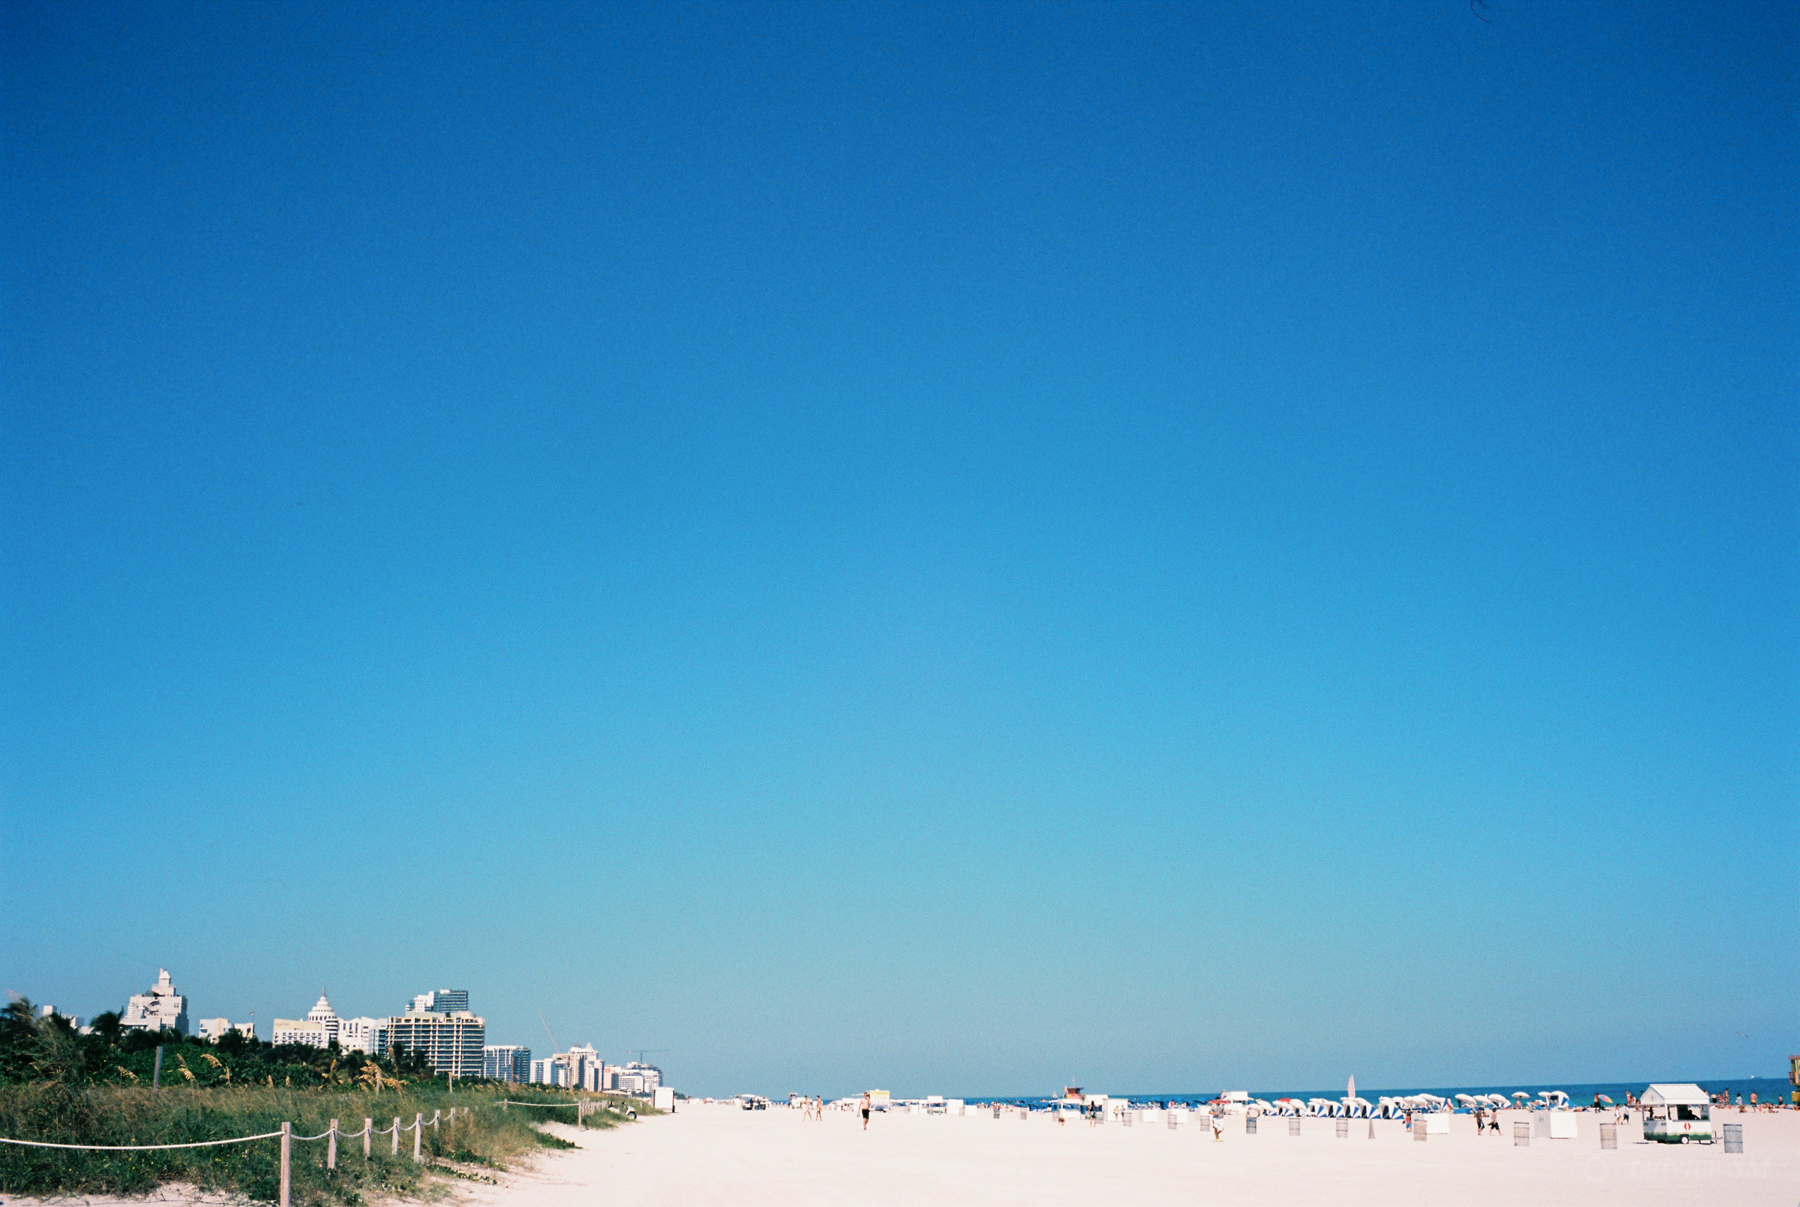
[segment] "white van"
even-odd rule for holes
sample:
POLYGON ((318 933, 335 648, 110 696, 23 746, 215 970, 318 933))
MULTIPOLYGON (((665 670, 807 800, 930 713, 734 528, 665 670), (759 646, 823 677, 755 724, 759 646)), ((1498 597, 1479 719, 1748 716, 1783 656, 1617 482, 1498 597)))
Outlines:
POLYGON ((1710 1114, 1711 1101, 1708 1095, 1693 1083, 1666 1083, 1649 1085, 1641 1099, 1644 1114, 1643 1133, 1646 1140, 1667 1143, 1712 1143, 1714 1139, 1710 1114))

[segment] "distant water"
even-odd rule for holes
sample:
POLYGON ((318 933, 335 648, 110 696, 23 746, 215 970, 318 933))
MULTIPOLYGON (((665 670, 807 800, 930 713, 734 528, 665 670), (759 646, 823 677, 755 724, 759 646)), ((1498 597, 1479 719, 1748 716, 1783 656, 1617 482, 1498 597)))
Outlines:
MULTIPOLYGON (((1684 1083, 1692 1079, 1671 1076, 1626 1083, 1582 1083, 1485 1085, 1438 1087, 1381 1088, 1358 1086, 1357 1095, 1373 1103, 1383 1097, 1400 1097, 1424 1093, 1452 1099, 1456 1093, 1509 1095, 1522 1091, 1535 1099, 1539 1091, 1562 1090, 1569 1094, 1572 1105, 1591 1105, 1596 1095, 1608 1096, 1616 1103, 1623 1103, 1627 1093, 1640 1095, 1651 1081, 1684 1083)), ((1757 1093, 1759 1102, 1788 1101, 1791 1088, 1785 1076, 1768 1078, 1726 1079, 1701 1079, 1693 1082, 1709 1093, 1732 1092, 1734 1103, 1740 1095, 1748 1103, 1750 1094, 1757 1093)), ((1284 1090, 1250 1090, 1251 1097, 1272 1101, 1285 1097, 1305 1101, 1315 1097, 1336 1101, 1344 1096, 1346 1087, 1340 1084, 1336 1089, 1284 1090)), ((1222 1090, 1205 1093, 1149 1093, 1111 1096, 1128 1097, 1131 1101, 1192 1104, 1210 1101, 1218 1097, 1222 1090)), ((966 1101, 1041 1104, 1048 1098, 1012 1098, 979 1096, 966 1101)), ((1112 1092, 1096 1089, 1091 1092, 1112 1092)))

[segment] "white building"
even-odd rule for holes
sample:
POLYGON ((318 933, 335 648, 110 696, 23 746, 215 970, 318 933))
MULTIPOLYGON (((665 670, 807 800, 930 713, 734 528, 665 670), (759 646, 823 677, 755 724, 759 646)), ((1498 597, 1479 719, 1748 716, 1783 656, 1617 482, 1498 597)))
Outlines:
POLYGON ((314 1007, 308 1013, 306 1017, 307 1021, 320 1024, 326 1037, 326 1042, 324 1046, 328 1047, 332 1041, 339 1040, 340 1020, 331 1006, 323 990, 321 995, 314 1007))
POLYGON ((608 1089, 608 1068, 591 1045, 573 1046, 567 1051, 542 1060, 529 1061, 531 1082, 540 1084, 597 1091, 608 1089))
POLYGON ((609 1082, 605 1088, 633 1095, 650 1095, 662 1084, 662 1071, 658 1067, 638 1062, 631 1062, 621 1067, 608 1067, 609 1082))
POLYGON ((228 1018, 200 1019, 196 1024, 198 1038, 215 1042, 234 1032, 249 1038, 254 1038, 254 1024, 249 1022, 234 1024, 228 1018))
POLYGON ((311 1020, 293 1020, 277 1018, 273 1020, 271 1042, 276 1045, 295 1044, 323 1049, 329 1046, 329 1038, 323 1023, 311 1020))
POLYGON ((388 1044, 388 1020, 364 1017, 349 1019, 340 1019, 338 1025, 338 1037, 340 1048, 346 1051, 357 1051, 371 1055, 382 1055, 386 1053, 388 1044))
POLYGON ((177 992, 166 969, 159 969, 158 981, 144 994, 132 996, 121 1019, 121 1027, 126 1030, 153 1030, 170 1029, 184 1035, 189 1033, 186 998, 177 992))

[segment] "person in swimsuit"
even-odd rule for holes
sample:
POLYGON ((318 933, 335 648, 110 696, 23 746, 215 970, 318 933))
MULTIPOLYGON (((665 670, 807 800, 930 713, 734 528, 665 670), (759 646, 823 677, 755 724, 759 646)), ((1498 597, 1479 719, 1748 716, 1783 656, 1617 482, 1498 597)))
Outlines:
POLYGON ((869 1095, 865 1093, 862 1098, 861 1103, 862 1127, 866 1131, 869 1123, 871 1108, 871 1100, 869 1095))

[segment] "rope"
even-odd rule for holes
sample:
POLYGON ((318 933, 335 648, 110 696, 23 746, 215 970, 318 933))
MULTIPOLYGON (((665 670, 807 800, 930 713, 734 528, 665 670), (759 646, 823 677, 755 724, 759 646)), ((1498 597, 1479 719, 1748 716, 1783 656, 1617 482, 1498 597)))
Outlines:
POLYGON ((97 1151, 127 1151, 183 1149, 242 1143, 278 1137, 283 1133, 278 1131, 251 1136, 211 1141, 183 1143, 142 1145, 90 1145, 44 1142, 0 1137, 0 1143, 45 1148, 97 1151))
POLYGON ((292 1135, 292 1140, 297 1141, 310 1142, 327 1138, 331 1134, 329 1129, 315 1136, 308 1136, 292 1135))
POLYGON ((579 1103, 542 1103, 526 1102, 515 1100, 502 1100, 502 1102, 516 1105, 554 1109, 565 1109, 579 1106, 579 1103))

